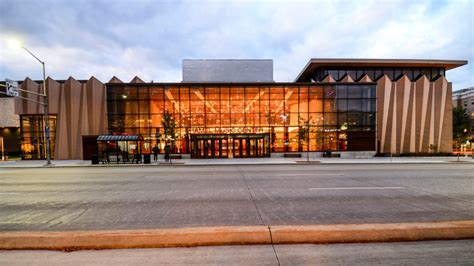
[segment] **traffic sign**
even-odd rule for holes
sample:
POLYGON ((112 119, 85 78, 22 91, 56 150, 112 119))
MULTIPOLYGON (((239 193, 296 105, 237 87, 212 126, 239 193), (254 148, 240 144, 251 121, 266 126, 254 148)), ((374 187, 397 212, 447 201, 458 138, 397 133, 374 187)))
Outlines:
POLYGON ((18 87, 18 83, 19 82, 8 79, 6 79, 6 91, 7 95, 12 96, 19 96, 18 87))

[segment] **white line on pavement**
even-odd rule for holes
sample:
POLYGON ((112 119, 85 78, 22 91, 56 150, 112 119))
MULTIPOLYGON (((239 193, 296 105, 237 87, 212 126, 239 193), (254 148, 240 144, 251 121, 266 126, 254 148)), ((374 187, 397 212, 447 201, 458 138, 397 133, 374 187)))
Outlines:
POLYGON ((311 173, 309 174, 284 174, 274 175, 277 176, 323 176, 327 175, 332 176, 338 175, 336 176, 342 176, 345 174, 321 174, 315 173, 311 173))
POLYGON ((405 189, 405 187, 328 187, 326 188, 308 188, 311 190, 363 190, 380 189, 405 189))

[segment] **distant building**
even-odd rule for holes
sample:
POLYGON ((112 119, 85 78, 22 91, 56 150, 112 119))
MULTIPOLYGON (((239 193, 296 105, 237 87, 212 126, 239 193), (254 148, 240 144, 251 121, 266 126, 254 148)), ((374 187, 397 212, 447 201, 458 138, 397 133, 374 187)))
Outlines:
MULTIPOLYGON (((101 144, 126 157, 133 157, 132 150, 150 154, 151 148, 173 139, 172 151, 184 157, 197 158, 245 158, 281 156, 309 151, 320 157, 327 150, 340 153, 341 157, 371 156, 378 152, 399 154, 403 153, 452 152, 452 85, 445 78, 446 71, 465 65, 467 61, 453 60, 355 59, 311 59, 293 82, 273 82, 273 60, 183 60, 183 82, 147 82, 136 77, 126 84, 114 76, 107 84, 93 78, 86 80, 70 79, 58 81, 48 78, 50 124, 53 155, 55 159, 75 159, 88 158, 97 151, 97 136, 106 134, 115 136, 101 136, 101 144), (163 135, 162 118, 165 111, 171 113, 176 123, 176 135, 166 140, 163 135), (302 139, 300 132, 308 123, 311 127, 308 139, 302 139)), ((20 117, 22 151, 24 158, 39 159, 44 157, 43 110, 38 105, 16 98, 15 111, 20 117)), ((21 84, 21 89, 39 92, 41 83, 27 78, 21 84)))
POLYGON ((184 59, 182 62, 182 68, 183 82, 264 82, 273 82, 273 60, 269 59, 184 59))
POLYGON ((469 127, 467 128, 469 139, 474 139, 474 87, 470 87, 468 88, 463 89, 453 92, 452 103, 454 108, 455 107, 461 107, 465 109, 466 109, 468 116, 469 114, 470 122, 469 127))
POLYGON ((14 98, 6 95, 0 94, 0 158, 1 159, 3 155, 8 156, 20 156, 21 152, 20 142, 20 127, 19 116, 15 114, 14 103, 14 98))

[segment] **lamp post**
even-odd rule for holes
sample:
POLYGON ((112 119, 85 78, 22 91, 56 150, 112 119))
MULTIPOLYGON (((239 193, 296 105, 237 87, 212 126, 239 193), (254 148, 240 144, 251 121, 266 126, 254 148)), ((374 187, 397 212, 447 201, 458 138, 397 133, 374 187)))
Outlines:
POLYGON ((51 157, 50 142, 50 138, 49 117, 49 102, 48 98, 47 87, 45 81, 45 62, 41 60, 29 50, 26 47, 22 46, 20 47, 22 48, 35 58, 36 60, 42 64, 43 80, 43 91, 44 103, 45 123, 44 121, 45 126, 46 148, 46 158, 47 160, 46 165, 51 165, 51 157))

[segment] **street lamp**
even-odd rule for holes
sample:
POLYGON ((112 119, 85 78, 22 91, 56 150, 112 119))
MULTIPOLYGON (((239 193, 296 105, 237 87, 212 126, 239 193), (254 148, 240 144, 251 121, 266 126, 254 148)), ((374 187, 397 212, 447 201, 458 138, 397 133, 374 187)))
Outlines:
POLYGON ((50 138, 49 117, 49 106, 48 108, 49 103, 46 83, 45 80, 45 62, 39 59, 38 57, 25 47, 24 47, 20 41, 16 40, 11 40, 11 44, 15 46, 23 48, 26 51, 32 56, 39 62, 42 64, 43 84, 43 93, 44 94, 40 95, 44 97, 44 107, 45 119, 44 117, 46 144, 46 158, 47 160, 46 165, 51 165, 51 159, 50 138))

